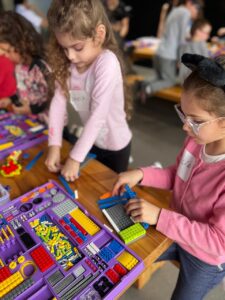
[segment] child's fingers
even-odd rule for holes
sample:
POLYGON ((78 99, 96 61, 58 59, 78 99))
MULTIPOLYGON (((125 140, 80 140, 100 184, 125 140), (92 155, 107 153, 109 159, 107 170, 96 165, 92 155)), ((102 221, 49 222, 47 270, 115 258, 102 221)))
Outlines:
POLYGON ((143 215, 139 215, 134 217, 132 215, 132 219, 135 223, 144 222, 144 220, 142 216, 143 215))
POLYGON ((59 171, 59 168, 58 167, 54 165, 49 165, 51 166, 48 166, 49 171, 54 172, 55 173, 59 171))
POLYGON ((140 205, 141 207, 139 199, 131 199, 133 200, 129 200, 129 201, 126 205, 125 207, 127 214, 131 214, 131 211, 138 209, 140 209, 140 205))
POLYGON ((130 212, 130 216, 132 217, 133 220, 136 216, 137 217, 142 215, 142 210, 139 208, 135 209, 134 209, 130 212))
POLYGON ((68 173, 63 170, 61 172, 62 176, 67 180, 65 181, 71 182, 75 181, 78 177, 77 174, 74 174, 68 173))
POLYGON ((119 195, 123 187, 123 184, 121 182, 117 181, 113 188, 112 192, 112 196, 119 195))
POLYGON ((59 171, 60 169, 60 165, 50 163, 47 161, 45 161, 45 163, 47 167, 50 172, 54 172, 54 173, 59 171))
POLYGON ((76 177, 77 176, 64 176, 66 180, 66 181, 71 182, 75 181, 76 177))

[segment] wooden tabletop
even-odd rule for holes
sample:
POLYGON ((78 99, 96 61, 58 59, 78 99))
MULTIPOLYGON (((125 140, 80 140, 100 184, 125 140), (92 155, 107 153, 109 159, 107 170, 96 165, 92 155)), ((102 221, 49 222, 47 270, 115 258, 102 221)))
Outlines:
MULTIPOLYGON (((103 223, 109 225, 106 219, 101 212, 96 203, 100 196, 106 192, 111 191, 113 184, 117 178, 116 174, 111 170, 97 161, 92 159, 81 171, 81 175, 74 183, 70 183, 70 188, 78 190, 78 199, 86 209, 103 223)), ((21 161, 24 167, 40 150, 44 150, 44 154, 33 167, 30 171, 27 171, 23 168, 21 175, 11 178, 5 178, 1 177, 1 184, 10 186, 10 195, 11 199, 18 197, 32 189, 44 183, 50 179, 53 179, 59 182, 56 174, 50 173, 45 166, 44 163, 47 151, 47 143, 45 142, 27 151, 30 156, 28 159, 21 161)), ((147 231, 147 235, 146 236, 131 244, 130 246, 144 261, 146 268, 150 267, 153 263, 171 244, 171 240, 166 237, 157 231, 152 225, 147 231)), ((133 189, 137 192, 138 197, 143 198, 153 203, 162 207, 168 207, 170 193, 157 189, 137 187, 133 189)), ((63 146, 62 157, 64 161, 70 148, 69 144, 65 142, 63 146)))
MULTIPOLYGON (((156 53, 158 46, 158 44, 154 44, 150 46, 147 46, 143 47, 138 44, 140 43, 135 44, 135 42, 134 40, 134 45, 136 46, 132 53, 131 58, 134 61, 141 59, 152 59, 156 53)), ((225 44, 223 41, 221 42, 218 41, 217 43, 207 43, 208 48, 210 53, 210 56, 214 56, 223 55, 225 54, 225 44)))

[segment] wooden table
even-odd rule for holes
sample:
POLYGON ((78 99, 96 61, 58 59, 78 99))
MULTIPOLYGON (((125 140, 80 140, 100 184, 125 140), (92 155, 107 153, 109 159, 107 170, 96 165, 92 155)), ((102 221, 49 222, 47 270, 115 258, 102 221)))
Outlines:
MULTIPOLYGON (((70 185, 72 189, 78 189, 78 200, 86 207, 88 211, 96 217, 103 223, 108 224, 106 219, 101 212, 96 203, 100 196, 106 192, 111 190, 117 176, 113 171, 95 160, 91 160, 81 171, 80 178, 74 183, 70 185)), ((11 188, 10 193, 11 199, 13 199, 44 183, 49 179, 53 179, 59 182, 56 175, 48 171, 44 164, 47 150, 47 143, 45 142, 27 151, 30 155, 29 162, 40 150, 44 150, 44 154, 33 167, 29 172, 23 169, 21 175, 18 176, 11 179, 1 177, 1 183, 4 185, 9 185, 11 188)), ((171 245, 172 241, 159 232, 158 233, 152 225, 148 230, 146 236, 130 245, 130 248, 134 250, 143 260, 146 267, 145 271, 140 276, 137 281, 137 287, 140 288, 147 282, 156 266, 152 263, 171 245)), ((144 198, 153 203, 162 207, 167 207, 170 197, 170 193, 162 190, 155 189, 139 188, 134 188, 140 198, 144 198)), ((63 161, 66 157, 70 148, 69 144, 65 142, 63 146, 63 152, 62 159, 63 161)), ((24 161, 24 167, 28 162, 24 161)))
MULTIPOLYGON (((136 44, 135 45, 135 40, 134 42, 134 46, 136 45, 136 46, 132 53, 131 58, 133 62, 134 62, 141 59, 152 59, 156 53, 158 46, 157 44, 155 45, 143 47, 140 47, 138 43, 136 44)), ((207 43, 210 54, 210 56, 212 56, 225 55, 225 43, 223 42, 219 42, 215 43, 207 43)))

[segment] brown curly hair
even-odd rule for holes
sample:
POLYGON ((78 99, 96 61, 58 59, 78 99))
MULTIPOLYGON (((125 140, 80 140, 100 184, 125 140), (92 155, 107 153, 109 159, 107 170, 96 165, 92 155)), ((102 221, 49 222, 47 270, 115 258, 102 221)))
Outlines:
MULTIPOLYGON (((43 42, 41 35, 37 32, 31 23, 22 16, 12 11, 0 12, 0 43, 7 43, 14 48, 17 53, 19 53, 22 59, 22 63, 30 65, 31 61, 34 59, 45 59, 46 55, 43 42)), ((48 101, 47 105, 49 105, 50 101, 53 96, 54 92, 54 79, 52 74, 47 68, 42 70, 43 74, 48 85, 48 101)))
POLYGON ((30 59, 35 58, 44 58, 44 49, 42 39, 40 35, 34 28, 32 24, 22 16, 12 11, 0 12, 0 42, 9 44, 21 55, 23 63, 27 63, 30 59))
MULTIPOLYGON (((48 61, 55 78, 59 83, 67 98, 69 96, 67 81, 70 76, 70 65, 71 63, 65 54, 61 46, 59 45, 55 36, 55 32, 68 33, 73 37, 77 39, 95 38, 96 28, 99 24, 103 24, 106 29, 106 36, 102 46, 105 49, 111 50, 117 57, 120 63, 123 77, 125 73, 125 65, 122 58, 122 55, 117 44, 112 28, 107 16, 104 8, 100 0, 53 0, 50 7, 47 15, 49 24, 50 34, 48 49, 48 61)), ((126 84, 125 80, 123 80, 124 84, 125 105, 125 109, 128 119, 132 109, 130 93, 126 84)))

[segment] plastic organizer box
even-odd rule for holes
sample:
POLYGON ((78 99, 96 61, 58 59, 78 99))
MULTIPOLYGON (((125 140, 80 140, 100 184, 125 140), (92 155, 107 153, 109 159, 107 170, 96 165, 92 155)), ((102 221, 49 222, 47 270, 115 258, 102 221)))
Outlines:
POLYGON ((31 116, 19 115, 8 113, 0 114, 0 138, 1 142, 0 149, 0 159, 2 159, 8 155, 15 150, 23 150, 31 147, 47 139, 47 130, 46 126, 39 122, 36 117, 31 116))
POLYGON ((132 282, 137 278, 144 268, 142 260, 102 224, 92 216, 58 184, 53 180, 29 192, 0 208, 0 298, 4 300, 15 299, 19 300, 56 299, 62 300, 77 299, 83 300, 92 299, 103 299, 112 300, 132 282))

